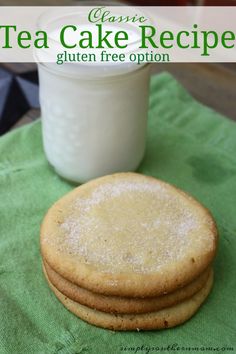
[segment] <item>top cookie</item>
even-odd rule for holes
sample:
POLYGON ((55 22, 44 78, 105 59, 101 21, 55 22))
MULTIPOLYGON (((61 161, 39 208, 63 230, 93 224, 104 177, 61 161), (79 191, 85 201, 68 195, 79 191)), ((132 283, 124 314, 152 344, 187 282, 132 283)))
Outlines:
POLYGON ((53 269, 65 278, 74 283, 95 292, 110 295, 137 297, 143 297, 156 296, 174 291, 178 288, 184 286, 201 274, 211 262, 215 254, 217 239, 217 232, 215 224, 208 210, 191 197, 175 187, 154 178, 134 173, 120 173, 96 179, 75 189, 55 203, 49 210, 43 222, 41 229, 41 247, 42 255, 53 269))

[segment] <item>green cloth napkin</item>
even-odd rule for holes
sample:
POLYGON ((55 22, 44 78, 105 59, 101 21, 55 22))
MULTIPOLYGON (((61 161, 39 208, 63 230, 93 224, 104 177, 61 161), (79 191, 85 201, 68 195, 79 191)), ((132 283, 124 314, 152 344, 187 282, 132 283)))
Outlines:
POLYGON ((190 193, 212 211, 219 227, 220 239, 218 254, 214 265, 215 271, 215 282, 213 290, 206 302, 192 319, 183 325, 169 330, 142 332, 114 332, 94 327, 84 322, 66 310, 49 289, 42 273, 39 245, 39 236, 40 224, 48 208, 58 199, 74 187, 57 176, 49 166, 43 153, 40 120, 3 136, 0 140, 0 353, 47 354, 57 353, 61 354, 92 353, 97 354, 178 352, 179 353, 211 353, 213 350, 236 353, 236 274, 236 124, 198 103, 167 73, 152 78, 151 87, 147 150, 138 172, 157 177, 174 184, 190 193))

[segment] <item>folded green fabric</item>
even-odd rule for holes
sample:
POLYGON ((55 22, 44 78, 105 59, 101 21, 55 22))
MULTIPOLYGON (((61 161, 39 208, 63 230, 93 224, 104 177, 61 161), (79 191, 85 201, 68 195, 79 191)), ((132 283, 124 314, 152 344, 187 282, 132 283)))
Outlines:
POLYGON ((172 329, 146 332, 114 332, 94 327, 82 321, 66 310, 49 289, 42 273, 39 243, 39 234, 40 224, 46 211, 55 201, 74 187, 57 176, 49 166, 43 153, 40 120, 10 133, 0 139, 0 336, 0 353, 46 354, 56 353, 63 354, 92 353, 97 354, 174 352, 183 353, 209 353, 213 351, 236 352, 236 302, 234 297, 236 290, 236 124, 198 103, 168 74, 152 77, 151 88, 147 151, 138 172, 157 177, 174 184, 190 193, 211 210, 218 224, 220 234, 219 251, 214 265, 215 273, 215 282, 213 290, 206 302, 192 319, 183 325, 172 329))

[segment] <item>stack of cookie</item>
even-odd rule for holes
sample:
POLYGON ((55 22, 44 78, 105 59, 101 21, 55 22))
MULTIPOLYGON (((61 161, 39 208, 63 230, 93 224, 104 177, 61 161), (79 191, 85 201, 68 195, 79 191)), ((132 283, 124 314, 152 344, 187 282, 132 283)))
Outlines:
POLYGON ((159 329, 173 327, 186 321, 195 313, 210 292, 213 281, 212 262, 216 252, 217 232, 213 218, 207 210, 189 195, 162 181, 135 173, 122 173, 96 179, 75 189, 53 205, 46 215, 41 228, 41 248, 44 272, 50 287, 61 302, 72 312, 84 320, 94 325, 115 330, 159 329))

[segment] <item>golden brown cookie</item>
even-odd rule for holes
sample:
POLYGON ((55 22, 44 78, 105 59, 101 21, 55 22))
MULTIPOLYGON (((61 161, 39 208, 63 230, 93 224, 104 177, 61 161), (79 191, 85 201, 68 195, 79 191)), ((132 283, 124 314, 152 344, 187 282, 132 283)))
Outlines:
POLYGON ((53 270, 71 282, 88 290, 105 295, 136 297, 152 297, 171 292, 188 284, 196 278, 208 267, 215 255, 217 240, 217 230, 213 219, 208 210, 190 196, 175 187, 154 178, 134 173, 120 173, 96 179, 78 187, 55 203, 49 210, 42 224, 41 231, 41 251, 44 258, 53 270))
POLYGON ((174 327, 188 320, 193 316, 209 294, 213 283, 213 272, 211 272, 210 276, 202 289, 190 298, 174 306, 159 311, 142 314, 111 314, 92 309, 71 300, 64 295, 50 283, 49 278, 48 281, 49 285, 57 297, 67 309, 85 321, 96 326, 114 330, 147 330, 160 329, 174 327))
POLYGON ((147 298, 132 298, 113 296, 106 296, 99 294, 93 293, 70 282, 59 275, 44 261, 44 268, 51 283, 63 294, 72 300, 88 307, 101 311, 111 313, 144 313, 156 311, 168 307, 172 306, 189 298, 201 289, 205 284, 209 276, 210 269, 208 269, 202 273, 199 277, 189 284, 171 293, 157 297, 147 298))

